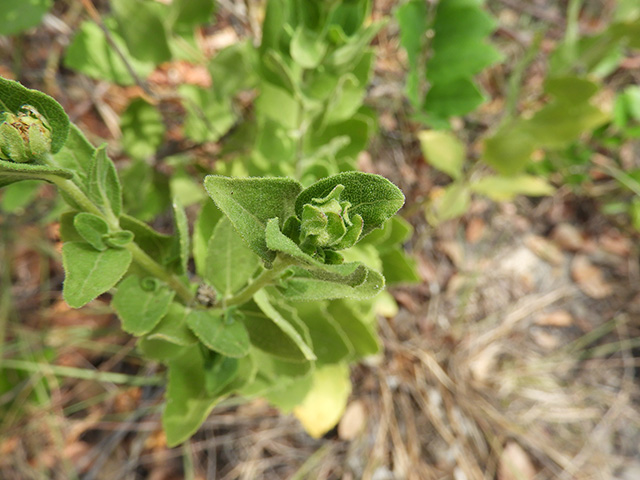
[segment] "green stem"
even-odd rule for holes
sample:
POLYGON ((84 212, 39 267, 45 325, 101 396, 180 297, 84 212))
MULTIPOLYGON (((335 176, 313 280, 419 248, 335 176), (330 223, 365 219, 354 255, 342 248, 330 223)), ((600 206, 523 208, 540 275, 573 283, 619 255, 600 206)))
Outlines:
POLYGON ((261 289, 271 284, 290 266, 295 263, 289 258, 278 256, 271 269, 263 271, 255 280, 236 295, 228 299, 223 301, 224 306, 227 307, 243 304, 247 302, 261 289))
POLYGON ((520 94, 520 90, 522 85, 522 81, 525 71, 534 59, 539 51, 541 43, 544 37, 543 32, 536 32, 533 40, 524 55, 516 65, 509 80, 509 84, 505 108, 505 114, 502 121, 505 123, 515 118, 517 113, 517 105, 520 94))
POLYGON ((194 298, 194 294, 190 289, 180 278, 173 274, 167 272, 165 268, 156 262, 134 242, 132 242, 124 246, 132 253, 134 261, 148 272, 165 282, 173 288, 181 299, 187 304, 190 304, 194 298))
MULTIPOLYGON (((134 261, 148 272, 170 285, 184 302, 188 304, 192 302, 194 295, 186 284, 177 276, 169 272, 161 265, 154 260, 141 249, 137 243, 133 242, 126 245, 126 247, 132 254, 134 261)), ((91 213, 102 218, 106 221, 113 232, 117 232, 122 230, 116 217, 111 213, 107 215, 98 208, 81 190, 76 184, 69 180, 54 176, 48 176, 47 179, 54 183, 58 188, 66 193, 80 208, 89 213, 91 213)))
POLYGON ((567 9, 567 26, 566 26, 563 49, 563 59, 569 69, 572 67, 577 57, 578 42, 580 37, 579 26, 579 15, 582 3, 582 0, 570 0, 567 9))

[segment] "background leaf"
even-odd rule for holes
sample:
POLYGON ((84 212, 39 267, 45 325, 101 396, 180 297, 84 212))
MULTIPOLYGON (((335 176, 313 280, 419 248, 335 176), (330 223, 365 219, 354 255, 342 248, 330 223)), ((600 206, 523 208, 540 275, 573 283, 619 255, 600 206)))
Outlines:
POLYGON ((111 5, 118 24, 118 29, 132 56, 142 61, 147 61, 157 65, 171 59, 171 54, 163 21, 168 12, 167 6, 154 2, 149 2, 142 0, 112 0, 111 5), (135 22, 131 20, 135 17, 135 22))
POLYGON ((156 108, 142 99, 138 98, 133 100, 120 117, 120 124, 122 132, 122 146, 130 156, 141 159, 145 159, 152 156, 161 144, 163 140, 165 129, 162 117, 156 108))
POLYGON ((496 201, 507 201, 513 199, 516 195, 539 196, 552 195, 555 190, 551 184, 544 178, 530 175, 518 175, 513 177, 493 176, 488 176, 471 183, 470 187, 472 191, 485 195, 496 201))
POLYGON ((400 43, 407 53, 409 68, 406 83, 406 92, 407 96, 415 108, 419 108, 423 102, 420 93, 420 85, 423 81, 424 71, 421 67, 420 60, 424 45, 425 37, 428 27, 427 14, 428 16, 427 5, 423 0, 411 0, 397 7, 395 14, 400 27, 400 43))
POLYGON ((27 0, 18 2, 14 0, 0 0, 0 35, 14 35, 39 24, 43 17, 52 6, 52 0, 27 0))
POLYGON ((466 150, 464 145, 452 132, 432 130, 427 130, 419 133, 418 136, 421 148, 426 160, 437 169, 446 173, 455 180, 460 177, 466 156, 466 150))
POLYGON ((219 98, 212 89, 205 89, 192 85, 181 85, 178 92, 183 96, 186 115, 184 122, 184 134, 189 138, 197 142, 218 141, 233 126, 236 120, 236 115, 233 110, 230 96, 219 98))
MULTIPOLYGON (((123 61, 110 45, 104 33, 97 24, 91 21, 83 22, 65 52, 64 62, 65 66, 96 79, 105 80, 121 85, 133 85, 135 81, 123 61)), ((153 71, 154 65, 150 62, 145 62, 132 58, 123 39, 115 30, 113 19, 107 18, 105 23, 115 44, 125 56, 129 64, 137 75, 143 78, 153 71)))

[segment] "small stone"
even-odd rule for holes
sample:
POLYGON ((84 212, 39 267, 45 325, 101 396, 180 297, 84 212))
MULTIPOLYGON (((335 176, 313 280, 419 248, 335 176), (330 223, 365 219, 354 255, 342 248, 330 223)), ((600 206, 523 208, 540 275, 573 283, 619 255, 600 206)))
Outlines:
POLYGON ((584 240, 578 229, 569 223, 561 223, 556 226, 553 231, 551 237, 558 246, 564 250, 571 251, 576 251, 581 250, 584 244, 584 240))
POLYGON ((538 325, 543 326, 564 327, 568 327, 572 325, 574 321, 573 317, 568 311, 564 310, 557 310, 555 311, 541 314, 536 317, 535 322, 538 325))

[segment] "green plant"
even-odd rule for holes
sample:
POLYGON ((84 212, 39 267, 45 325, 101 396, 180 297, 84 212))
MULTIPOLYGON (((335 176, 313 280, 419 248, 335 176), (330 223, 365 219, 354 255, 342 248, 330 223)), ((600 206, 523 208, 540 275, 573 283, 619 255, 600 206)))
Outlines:
MULTIPOLYGON (((615 70, 628 50, 639 48, 640 20, 637 9, 621 1, 615 19, 602 31, 594 35, 580 37, 577 24, 581 1, 569 2, 565 37, 551 55, 543 89, 533 107, 518 115, 517 104, 521 85, 527 68, 539 52, 542 34, 534 36, 528 49, 517 64, 509 83, 505 112, 496 128, 481 134, 483 149, 476 162, 471 161, 462 141, 453 132, 447 131, 449 117, 468 113, 480 104, 482 96, 466 103, 468 88, 459 88, 460 96, 455 98, 466 108, 429 111, 429 99, 438 92, 436 81, 443 72, 450 76, 460 75, 467 84, 472 76, 501 58, 492 47, 484 42, 484 37, 494 29, 490 16, 482 10, 481 2, 458 0, 450 2, 439 2, 432 13, 423 2, 409 1, 396 10, 402 33, 402 43, 408 54, 407 98, 423 115, 417 118, 434 128, 420 132, 418 136, 425 159, 434 167, 448 175, 453 181, 425 201, 425 213, 429 222, 434 224, 463 215, 467 210, 473 194, 485 195, 496 201, 510 200, 517 195, 541 196, 551 194, 555 189, 549 181, 550 174, 556 170, 571 171, 576 182, 576 171, 588 168, 587 153, 577 156, 571 154, 583 137, 589 135, 596 141, 602 139, 612 145, 623 131, 633 138, 635 128, 636 93, 633 86, 618 94, 613 113, 596 100, 601 91, 601 79, 615 70), (448 70, 441 68, 435 60, 441 57, 438 47, 446 40, 446 48, 456 52, 448 70), (450 16, 450 10, 464 13, 464 20, 456 23, 450 16), (542 164, 531 161, 535 151, 546 156, 542 164), (425 102, 420 102, 425 78, 429 82, 425 102), (433 39, 429 40, 423 35, 430 27, 433 39), (456 60, 472 56, 474 61, 465 63, 456 60), (608 141, 603 138, 603 132, 610 132, 608 141), (426 78, 422 76, 426 57, 426 78), (454 34, 464 26, 464 34, 454 34), (450 25, 439 30, 437 25, 450 25)), ((635 189, 635 180, 619 171, 623 187, 635 189)), ((631 216, 636 207, 630 206, 631 216)))
POLYGON ((42 18, 52 6, 52 0, 33 0, 26 2, 15 2, 11 0, 0 0, 0 35, 12 35, 20 33, 39 24, 42 18))
POLYGON ((503 58, 500 53, 486 38, 495 30, 497 22, 482 6, 482 0, 443 0, 432 4, 419 0, 411 0, 398 7, 396 15, 401 31, 401 43, 408 55, 409 70, 407 76, 406 95, 414 109, 418 120, 435 128, 447 128, 450 117, 464 115, 474 110, 485 101, 485 96, 474 80, 474 76, 503 58))
POLYGON ((343 406, 349 393, 347 363, 378 349, 373 325, 363 320, 363 308, 352 300, 373 298, 384 286, 384 276, 361 261, 351 260, 348 248, 368 242, 382 244, 407 233, 394 224, 380 230, 405 202, 400 190, 381 176, 349 171, 324 178, 304 188, 297 180, 280 177, 235 178, 209 174, 203 182, 212 201, 204 206, 191 237, 185 210, 174 201, 175 234, 161 235, 123 209, 123 188, 105 147, 94 148, 51 97, 0 77, 0 103, 3 119, 0 129, 0 188, 24 180, 38 180, 54 183, 70 209, 61 216, 62 257, 65 274, 63 296, 69 305, 78 309, 105 292, 113 292, 112 305, 127 332, 139 337, 139 347, 148 357, 166 363, 169 371, 163 422, 169 444, 176 445, 194 433, 219 399, 234 393, 246 396, 263 395, 284 409, 294 408, 311 433, 320 434, 330 427, 315 425, 308 413, 314 409, 313 392, 327 383, 327 376, 337 375, 337 403, 343 406), (202 278, 194 277, 187 267, 192 254, 202 278))

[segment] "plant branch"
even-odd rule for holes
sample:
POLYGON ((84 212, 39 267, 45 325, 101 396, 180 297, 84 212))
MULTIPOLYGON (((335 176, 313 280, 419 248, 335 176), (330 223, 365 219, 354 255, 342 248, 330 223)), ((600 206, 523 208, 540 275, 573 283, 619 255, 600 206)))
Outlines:
POLYGON ((514 118, 517 112, 517 106, 524 74, 528 66, 532 63, 539 51, 544 36, 543 32, 539 31, 535 35, 530 45, 527 49, 523 57, 516 64, 509 81, 509 86, 507 94, 505 109, 505 114, 503 120, 504 123, 514 118))
POLYGON ((186 284, 177 276, 169 272, 161 265, 154 260, 145 252, 134 241, 124 246, 133 254, 133 260, 147 271, 168 284, 175 290, 178 295, 186 304, 190 304, 194 298, 194 294, 186 284))
MULTIPOLYGON (((148 272, 170 285, 174 289, 181 299, 188 304, 192 302, 194 295, 187 285, 177 276, 169 272, 161 265, 154 260, 141 249, 136 242, 131 242, 124 247, 131 252, 134 261, 148 272)), ((121 231, 122 229, 117 218, 111 213, 108 215, 103 212, 86 196, 76 184, 69 180, 54 176, 47 176, 47 179, 52 182, 63 191, 81 208, 85 211, 101 217, 106 221, 113 232, 121 231)))
POLYGON ((279 255, 276 259, 271 269, 263 271, 255 280, 236 295, 226 300, 222 300, 223 305, 226 307, 243 304, 250 300, 259 290, 271 284, 290 266, 294 264, 293 260, 291 258, 285 257, 279 255))

